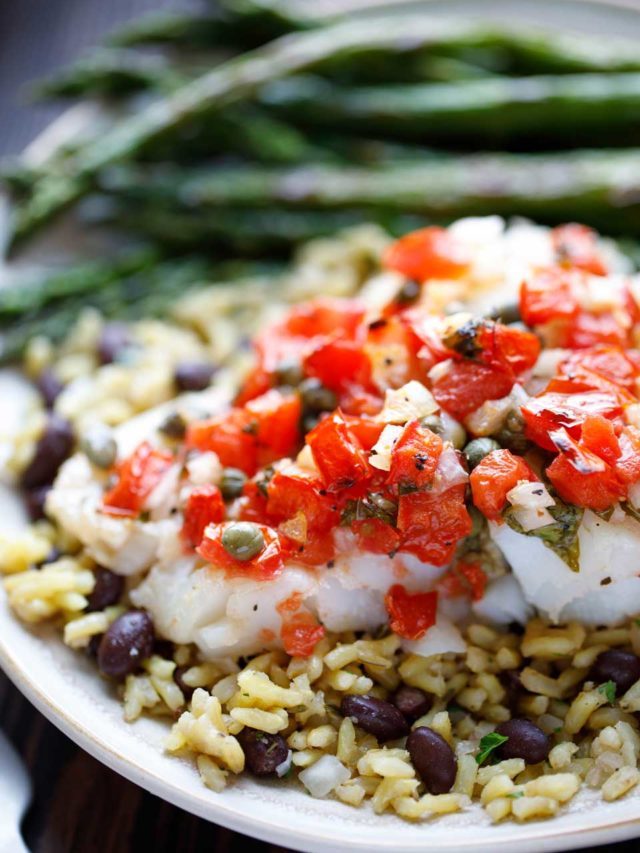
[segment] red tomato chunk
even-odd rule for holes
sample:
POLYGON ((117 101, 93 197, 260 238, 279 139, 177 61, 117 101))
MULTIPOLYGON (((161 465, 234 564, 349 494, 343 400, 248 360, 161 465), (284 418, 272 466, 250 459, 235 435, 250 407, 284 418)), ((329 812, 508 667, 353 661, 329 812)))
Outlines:
POLYGON ((390 627, 398 636, 411 640, 419 640, 435 624, 436 619, 438 595, 436 591, 431 591, 423 593, 409 593, 403 585, 396 584, 389 589, 385 597, 385 605, 390 617, 390 627))
POLYGON ((114 515, 136 516, 140 513, 146 500, 174 461, 173 455, 167 451, 154 448, 149 442, 143 442, 132 455, 116 466, 117 483, 106 492, 103 498, 103 508, 106 513, 114 515))

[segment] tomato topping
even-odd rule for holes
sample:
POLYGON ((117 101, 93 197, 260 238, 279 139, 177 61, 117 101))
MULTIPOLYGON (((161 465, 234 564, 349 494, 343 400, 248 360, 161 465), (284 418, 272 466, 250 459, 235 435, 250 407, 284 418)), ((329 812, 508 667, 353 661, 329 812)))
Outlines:
POLYGON ((507 326, 500 323, 484 323, 479 326, 477 337, 477 343, 481 348, 480 358, 486 363, 508 370, 512 370, 516 376, 530 369, 535 365, 540 353, 540 342, 536 335, 527 331, 507 326))
POLYGON ((258 465, 263 466, 295 452, 301 440, 299 425, 302 412, 301 402, 298 394, 292 393, 286 394, 276 388, 246 404, 246 412, 255 419, 256 428, 255 433, 258 465))
POLYGON ((574 382, 584 382, 587 386, 604 389, 604 385, 595 384, 600 379, 604 379, 609 388, 613 385, 618 385, 630 391, 634 391, 636 378, 640 371, 637 365, 623 349, 617 346, 598 345, 594 347, 574 352, 567 356, 560 364, 558 369, 560 374, 574 382))
POLYGON ((249 375, 244 382, 240 391, 235 400, 235 405, 240 406, 257 397, 267 392, 272 387, 272 380, 270 374, 265 371, 262 367, 258 366, 249 375))
POLYGON ((349 487, 370 476, 366 454, 339 413, 335 413, 323 419, 307 436, 306 442, 310 446, 315 463, 324 481, 326 487, 331 491, 349 487))
POLYGON ((238 520, 263 522, 267 516, 267 498, 263 489, 256 481, 252 480, 245 483, 242 496, 236 502, 234 508, 234 514, 238 520))
POLYGON ((487 400, 499 399, 509 394, 514 384, 513 374, 502 369, 470 361, 460 361, 451 363, 451 368, 444 376, 438 377, 432 385, 432 392, 439 405, 454 417, 460 420, 476 410, 487 400))
POLYGON ((206 528, 205 533, 199 545, 196 549, 197 553, 216 568, 224 569, 229 575, 251 577, 257 580, 267 580, 272 578, 284 568, 284 552, 277 532, 270 527, 263 525, 258 525, 264 537, 265 545, 261 552, 250 560, 239 560, 231 556, 222 544, 222 534, 231 521, 206 528))
POLYGON ((575 292, 576 281, 578 277, 575 273, 553 268, 540 273, 530 281, 526 281, 521 285, 520 296, 520 312, 523 322, 530 327, 535 327, 547 323, 552 320, 571 320, 578 311, 578 302, 575 292))
POLYGON ((512 454, 508 449, 491 451, 473 470, 470 475, 470 481, 473 503, 489 520, 499 520, 507 501, 507 494, 521 481, 534 481, 538 479, 523 459, 512 454))
POLYGON ((117 483, 104 494, 102 505, 105 512, 111 515, 137 516, 143 508, 145 501, 173 463, 173 455, 167 451, 154 448, 149 442, 143 442, 129 457, 116 466, 117 483))
POLYGON ((361 344, 345 340, 337 339, 327 341, 318 345, 306 358, 304 362, 305 373, 320 380, 325 386, 338 393, 346 391, 353 385, 367 389, 371 380, 371 363, 368 355, 364 352, 361 344))
POLYGON ((197 449, 204 452, 211 451, 217 454, 222 465, 240 469, 251 476, 257 468, 257 451, 255 438, 252 432, 254 428, 254 421, 251 415, 243 409, 233 409, 228 413, 205 420, 192 422, 188 425, 185 440, 185 444, 188 449, 197 449))
POLYGON ((348 338, 354 338, 357 334, 367 310, 361 301, 354 299, 320 298, 294 306, 289 312, 288 316, 283 325, 284 330, 291 335, 309 338, 320 336, 331 336, 339 333, 348 338))
POLYGON ((284 620, 281 629, 281 636, 285 652, 294 657, 309 657, 313 652, 317 643, 325 636, 325 630, 323 626, 319 625, 310 613, 302 611, 291 616, 284 620))
POLYGON ((555 446, 549 436, 550 432, 561 427, 565 427, 570 435, 578 437, 585 419, 591 415, 601 415, 611 420, 622 413, 622 408, 616 395, 609 392, 587 391, 581 393, 567 394, 552 392, 544 393, 527 401, 521 408, 525 423, 525 431, 528 438, 545 449, 555 450, 555 446))
POLYGON ((575 223, 570 223, 554 228, 551 232, 552 243, 559 263, 563 266, 579 268, 595 275, 604 276, 608 271, 603 259, 600 255, 598 249, 598 236, 596 232, 584 225, 575 223))
POLYGON ((322 479, 315 473, 293 464, 275 472, 267 486, 267 501, 266 510, 270 518, 277 524, 292 518, 300 511, 306 516, 309 533, 324 533, 339 523, 339 515, 332 496, 326 493, 322 479))
POLYGON ((465 250, 446 229, 434 226, 430 226, 410 233, 402 237, 388 247, 383 256, 383 265, 389 269, 395 270, 409 278, 421 282, 431 278, 456 278, 464 274, 469 265, 469 258, 465 250))
POLYGON ((582 448, 565 432, 567 440, 566 451, 559 454, 546 470, 547 476, 563 501, 595 510, 606 510, 617 501, 624 497, 624 488, 617 478, 615 471, 602 460, 587 450, 582 448))
POLYGON ((472 562, 460 561, 445 574, 438 584, 438 588, 445 597, 469 596, 473 601, 478 601, 483 598, 488 580, 487 576, 480 563, 476 561, 472 562))
POLYGON ((219 488, 211 483, 194 488, 189 495, 184 510, 184 518, 180 536, 187 549, 194 549, 201 543, 206 527, 211 523, 215 524, 223 521, 225 517, 225 505, 219 488))
POLYGON ((359 417, 348 415, 343 417, 350 433, 356 438, 358 442, 364 450, 370 451, 377 442, 381 434, 385 424, 374 420, 366 416, 359 417))
POLYGON ((458 542, 471 531, 471 519, 464 503, 465 486, 461 484, 437 495, 427 492, 414 492, 399 496, 399 504, 397 526, 401 534, 401 550, 411 552, 426 563, 437 566, 445 565, 453 558, 458 542))
POLYGON ((431 484, 436 470, 443 446, 442 439, 428 429, 421 426, 418 421, 411 421, 404 428, 391 453, 391 465, 387 484, 396 485, 402 488, 424 488, 431 484))
POLYGON ((594 453, 610 465, 614 466, 621 453, 620 445, 615 432, 613 423, 600 415, 594 415, 586 418, 582 426, 581 438, 580 442, 583 447, 594 453))
POLYGON ((634 427, 628 426, 623 428, 619 438, 620 455, 615 464, 616 473, 621 482, 628 484, 632 484, 640 481, 640 431, 634 427))
POLYGON ((389 614, 391 630, 399 636, 409 640, 417 640, 424 636, 427 632, 436 622, 438 595, 436 591, 431 591, 423 593, 410 594, 402 584, 394 584, 388 591, 385 597, 385 605, 389 614))
POLYGON ((391 525, 377 518, 355 520, 350 526, 355 535, 358 546, 361 550, 373 553, 390 555, 395 553, 400 545, 400 534, 391 525))

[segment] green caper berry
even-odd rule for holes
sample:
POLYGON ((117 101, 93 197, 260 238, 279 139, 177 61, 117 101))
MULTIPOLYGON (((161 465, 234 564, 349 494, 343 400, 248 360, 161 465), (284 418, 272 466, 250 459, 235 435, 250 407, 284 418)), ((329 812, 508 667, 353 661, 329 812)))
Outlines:
POLYGON ((111 468, 115 462, 117 457, 117 444, 110 431, 106 426, 95 424, 82 438, 80 442, 80 447, 92 464, 97 467, 105 470, 111 468))
POLYGON ((466 442, 466 432, 460 423, 445 413, 441 415, 432 414, 421 419, 421 425, 442 438, 451 442, 456 450, 462 449, 466 442))
POLYGON ((277 365, 274 372, 274 377, 279 386, 285 386, 296 387, 301 383, 304 378, 304 373, 300 362, 293 359, 289 359, 277 365))
POLYGON ((474 439, 467 444, 463 451, 468 463, 470 469, 474 469, 488 454, 495 450, 501 449, 500 444, 493 439, 485 437, 474 439))
POLYGON ((521 317, 519 304, 516 301, 511 303, 506 303, 492 310, 489 316, 492 319, 497 320, 504 324, 508 324, 520 322, 522 318, 521 317))
POLYGON ((505 423, 505 428, 513 433, 520 433, 524 431, 525 424, 523 415, 521 413, 519 409, 512 409, 508 414, 505 423))
POLYGON ((186 431, 186 422, 180 413, 176 412, 172 412, 165 418, 158 428, 163 434, 169 438, 177 440, 184 438, 186 431))
POLYGON ((258 526, 251 522, 235 522, 228 525, 222 535, 221 542, 226 551, 234 558, 241 561, 247 561, 258 555, 265 546, 264 535, 258 526))
POLYGON ((314 412, 331 411, 337 407, 338 401, 334 392, 324 386, 318 379, 313 378, 309 378, 300 383, 299 389, 304 407, 308 412, 314 412))
POLYGON ((245 474, 242 470, 235 468, 229 467, 224 469, 219 486, 221 492, 225 500, 231 500, 241 496, 247 479, 245 474))

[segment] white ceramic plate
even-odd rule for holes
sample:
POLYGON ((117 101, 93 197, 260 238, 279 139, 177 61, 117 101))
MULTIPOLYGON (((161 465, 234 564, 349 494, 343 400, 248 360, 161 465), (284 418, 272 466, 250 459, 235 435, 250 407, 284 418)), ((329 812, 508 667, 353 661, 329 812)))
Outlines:
MULTIPOLYGON (((167 724, 154 720, 141 720, 130 726, 122 720, 121 706, 107 683, 98 677, 94 666, 84 656, 65 647, 49 628, 27 629, 13 618, 0 588, 0 666, 37 708, 80 746, 120 774, 170 802, 211 821, 264 840, 302 851, 392 851, 399 853, 428 849, 434 853, 506 853, 517 848, 520 853, 569 849, 625 839, 640 834, 640 793, 613 804, 603 804, 596 792, 583 791, 574 801, 570 809, 551 821, 493 826, 479 808, 432 822, 412 825, 392 816, 375 816, 369 809, 354 809, 331 800, 316 800, 294 785, 241 778, 219 795, 204 788, 194 767, 188 762, 165 756, 161 750, 167 724)), ((583 29, 602 33, 640 35, 640 10, 626 9, 624 0, 615 6, 594 2, 579 3, 572 0, 526 3, 515 0, 432 0, 424 3, 425 11, 503 20, 517 18, 569 29, 583 29)), ((86 109, 71 111, 31 147, 31 159, 42 159, 63 138, 72 137, 89 116, 86 109)), ((0 408, 3 432, 8 428, 8 414, 18 423, 25 389, 6 373, 0 374, 0 408)), ((25 522, 20 504, 10 490, 0 487, 0 528, 15 528, 25 522)), ((362 3, 358 0, 326 0, 334 9, 362 3)))

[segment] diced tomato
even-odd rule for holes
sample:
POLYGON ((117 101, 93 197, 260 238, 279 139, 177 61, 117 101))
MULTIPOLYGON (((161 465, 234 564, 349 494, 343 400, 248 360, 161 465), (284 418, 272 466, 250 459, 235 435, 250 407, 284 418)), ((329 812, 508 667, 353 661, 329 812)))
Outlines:
POLYGON ((105 512, 111 515, 135 516, 139 514, 147 498, 173 463, 174 459, 171 453, 155 448, 148 442, 143 442, 129 457, 116 466, 117 483, 104 494, 102 505, 105 512))
POLYGON ((377 518, 357 520, 352 523, 351 528, 355 534, 358 546, 361 550, 373 553, 390 555, 398 550, 400 543, 400 535, 392 526, 377 518))
POLYGON ((575 274, 556 268, 552 268, 539 273, 529 281, 522 282, 520 293, 520 312, 523 322, 530 327, 534 327, 548 323, 553 320, 570 320, 575 316, 578 310, 578 301, 575 291, 577 278, 575 274))
POLYGON ((521 481, 536 481, 537 477, 522 458, 514 455, 508 449, 491 451, 473 470, 470 475, 470 481, 473 503, 489 520, 499 520, 507 501, 507 494, 521 481))
POLYGON ((525 431, 528 438, 545 449, 555 450, 555 446, 549 437, 550 432, 561 427, 565 427, 571 436, 578 437, 584 420, 590 415, 601 415, 609 419, 615 418, 622 413, 622 407, 617 396, 611 392, 587 391, 582 393, 566 394, 554 392, 546 392, 534 398, 530 398, 521 410, 525 423, 525 431))
POLYGON ((446 229, 434 226, 430 226, 407 234, 388 247, 383 256, 383 266, 399 272, 409 278, 420 282, 434 278, 439 279, 458 278, 468 269, 470 259, 465 249, 446 229))
POLYGON ((562 345, 573 348, 581 349, 603 344, 627 346, 629 334, 628 324, 621 322, 619 318, 612 313, 605 313, 596 315, 585 311, 579 311, 569 326, 562 345))
POLYGON ((445 565, 452 559, 459 541, 471 531, 471 519, 464 503, 465 486, 461 485, 453 487, 442 493, 435 495, 428 492, 413 492, 400 496, 397 525, 401 535, 401 550, 411 552, 426 563, 437 566, 445 565))
POLYGON ((240 520, 247 521, 264 522, 267 518, 267 498, 262 489, 254 479, 245 483, 242 496, 234 503, 234 516, 240 520))
POLYGON ((304 362, 304 370, 307 375, 319 379, 325 386, 338 393, 348 390, 353 385, 365 388, 369 386, 371 379, 371 363, 361 344, 346 340, 336 339, 322 342, 309 353, 304 362))
POLYGON ((312 654, 317 644, 325 635, 325 628, 318 624, 314 617, 308 612, 302 611, 284 619, 281 630, 281 636, 285 652, 294 657, 308 657, 312 654))
POLYGON ((618 479, 623 483, 628 485, 636 483, 640 480, 640 431, 636 428, 632 426, 625 426, 619 437, 619 444, 621 453, 620 457, 616 460, 615 468, 618 479))
POLYGON ((247 413, 255 419, 257 426, 255 437, 257 448, 257 460, 260 467, 295 452, 301 439, 299 425, 302 412, 300 397, 294 393, 285 393, 277 389, 272 389, 265 394, 250 401, 245 408, 247 413))
POLYGON ((421 489, 431 485, 443 447, 442 439, 428 429, 420 425, 418 420, 407 423, 391 452, 390 470, 387 484, 421 489))
POLYGON ((487 400, 499 399, 510 393, 514 383, 513 372, 471 361, 454 361, 449 371, 432 383, 432 392, 439 405, 455 418, 462 419, 479 408, 487 400))
POLYGON ((340 409, 342 414, 356 417, 376 415, 381 409, 383 402, 382 396, 378 393, 373 391, 368 391, 360 386, 351 386, 340 394, 339 400, 340 409))
POLYGON ((621 453, 620 445, 611 421, 599 415, 587 416, 582 426, 580 445, 594 453, 610 465, 614 466, 621 453))
POLYGON ((294 305, 283 324, 284 329, 291 335, 309 338, 320 336, 331 336, 339 332, 348 339, 352 339, 356 337, 366 312, 366 308, 361 301, 354 299, 321 298, 294 305))
POLYGON ((203 537, 205 528, 211 523, 216 524, 222 522, 225 517, 225 505, 219 488, 212 484, 207 484, 194 488, 189 495, 184 510, 184 518, 181 533, 181 538, 186 548, 193 549, 199 545, 203 537))
POLYGON ((325 486, 330 490, 346 488, 367 478, 370 473, 366 455, 340 414, 335 413, 323 419, 307 436, 306 441, 310 447, 317 467, 324 481, 325 486))
POLYGON ((558 263, 567 267, 576 267, 596 275, 603 276, 608 272, 606 265, 598 250, 598 236, 596 232, 584 225, 576 223, 570 223, 554 228, 551 232, 552 243, 558 258, 558 263))
POLYGON ((240 469, 249 475, 253 475, 257 467, 257 448, 254 434, 255 426, 255 419, 243 409, 233 409, 228 413, 205 420, 192 422, 188 425, 185 440, 186 447, 190 449, 194 448, 203 451, 212 451, 217 454, 222 465, 240 469))
POLYGON ((486 323, 479 327, 477 342, 482 349, 480 357, 485 363, 508 370, 512 370, 516 376, 532 368, 536 362, 540 353, 540 342, 536 335, 527 331, 507 326, 500 323, 486 323))
POLYGON ((409 640, 417 640, 424 636, 427 632, 436 622, 438 595, 436 591, 432 591, 421 593, 409 593, 402 584, 394 584, 388 591, 385 597, 385 605, 389 614, 391 630, 399 636, 409 640))
POLYGON ((249 401, 265 393, 271 388, 272 384, 271 376, 260 365, 252 371, 244 382, 240 391, 235 400, 235 405, 240 407, 249 401))
POLYGON ((561 499, 569 503, 595 510, 605 510, 624 496, 624 490, 613 469, 589 451, 578 448, 573 457, 561 452, 548 467, 546 473, 561 499), (602 461, 601 470, 596 470, 592 473, 582 473, 576 466, 595 462, 594 460, 602 461))
POLYGON ((334 558, 336 549, 334 538, 330 531, 327 533, 322 533, 314 531, 310 535, 310 537, 306 544, 302 546, 295 544, 291 552, 291 557, 292 561, 308 566, 320 566, 330 564, 334 558))
POLYGON ((364 450, 370 451, 377 442, 385 425, 385 424, 366 416, 344 416, 344 420, 348 427, 350 433, 356 438, 358 442, 364 450))
POLYGON ((600 377, 608 381, 609 385, 614 384, 631 391, 635 389, 635 383, 640 371, 628 353, 618 346, 599 345, 594 347, 573 352, 562 361, 558 368, 560 374, 574 381, 583 381, 592 387, 597 388, 602 386, 591 384, 597 380, 593 377, 600 377))
POLYGON ((237 560, 229 554, 222 544, 222 538, 224 531, 230 522, 207 527, 204 536, 200 544, 196 549, 197 553, 216 568, 223 569, 232 576, 240 576, 249 577, 259 580, 269 580, 278 574, 284 567, 284 552, 277 532, 270 527, 263 525, 259 525, 264 537, 265 545, 261 552, 251 560, 237 560))
POLYGON ((476 561, 470 562, 460 561, 445 574, 438 584, 438 588, 445 597, 469 596, 473 601, 478 601, 483 598, 488 580, 487 576, 480 563, 476 561))
POLYGON ((292 465, 275 472, 267 487, 267 500, 266 509, 270 518, 277 524, 293 517, 300 510, 306 517, 309 531, 315 533, 324 533, 339 523, 339 514, 335 507, 334 498, 326 493, 323 480, 316 473, 292 465))

